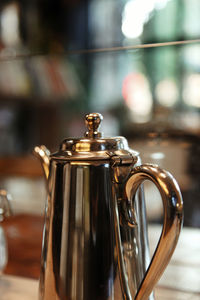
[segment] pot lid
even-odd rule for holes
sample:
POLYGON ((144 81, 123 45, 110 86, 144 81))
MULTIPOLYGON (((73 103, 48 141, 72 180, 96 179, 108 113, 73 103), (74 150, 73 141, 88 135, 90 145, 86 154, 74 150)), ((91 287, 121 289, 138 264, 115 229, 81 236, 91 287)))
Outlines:
POLYGON ((103 121, 103 116, 98 113, 91 113, 85 116, 85 123, 87 127, 87 131, 85 132, 85 136, 81 138, 68 138, 63 141, 60 146, 60 150, 57 152, 51 155, 51 157, 56 159, 71 160, 97 160, 101 159, 102 160, 109 159, 115 155, 120 156, 133 156, 137 155, 137 152, 130 150, 128 144, 127 140, 123 137, 108 137, 104 138, 103 133, 99 130, 102 119, 103 121))

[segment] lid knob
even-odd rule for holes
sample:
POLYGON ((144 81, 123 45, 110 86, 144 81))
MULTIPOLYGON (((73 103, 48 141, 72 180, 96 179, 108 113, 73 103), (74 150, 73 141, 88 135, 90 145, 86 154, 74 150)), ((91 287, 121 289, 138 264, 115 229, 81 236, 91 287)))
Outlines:
POLYGON ((102 136, 102 133, 98 131, 98 129, 102 120, 103 120, 103 116, 99 113, 89 113, 91 114, 87 114, 85 118, 85 123, 88 129, 88 130, 85 134, 86 137, 91 138, 97 138, 102 136))

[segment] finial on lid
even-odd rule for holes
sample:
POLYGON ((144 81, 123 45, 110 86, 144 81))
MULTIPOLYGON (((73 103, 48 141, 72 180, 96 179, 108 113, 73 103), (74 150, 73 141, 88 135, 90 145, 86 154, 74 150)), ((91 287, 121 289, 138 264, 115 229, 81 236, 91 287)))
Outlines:
POLYGON ((85 123, 88 129, 88 130, 85 134, 86 137, 90 138, 94 138, 101 137, 102 135, 102 133, 98 131, 98 129, 102 120, 103 120, 103 116, 99 113, 89 113, 91 114, 87 114, 85 118, 85 123))

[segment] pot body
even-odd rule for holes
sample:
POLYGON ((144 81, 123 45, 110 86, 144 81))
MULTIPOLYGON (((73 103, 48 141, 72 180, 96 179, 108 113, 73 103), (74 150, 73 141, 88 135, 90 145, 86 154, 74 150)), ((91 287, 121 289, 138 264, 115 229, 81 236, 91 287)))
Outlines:
MULTIPOLYGON (((137 222, 137 226, 128 226, 124 220, 122 202, 119 193, 119 185, 113 178, 113 168, 108 161, 88 162, 74 161, 67 161, 52 159, 50 165, 50 171, 48 181, 48 199, 46 209, 46 216, 43 241, 41 278, 40 276, 39 300, 112 300, 120 300, 124 299, 120 281, 121 272, 118 263, 119 247, 117 247, 116 228, 119 228, 122 251, 128 283, 132 299, 134 299, 149 262, 145 206, 141 186, 136 194, 136 198, 134 211, 137 222)), ((127 174, 131 166, 126 166, 123 172, 127 174)))

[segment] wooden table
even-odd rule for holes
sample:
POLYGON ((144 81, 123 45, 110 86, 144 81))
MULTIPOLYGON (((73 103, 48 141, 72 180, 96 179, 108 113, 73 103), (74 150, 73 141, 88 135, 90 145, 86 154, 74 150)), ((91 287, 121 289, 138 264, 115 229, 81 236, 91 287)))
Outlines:
MULTIPOLYGON (((194 229, 184 228, 183 230, 177 247, 170 263, 155 289, 155 298, 158 300, 200 300, 200 229, 194 229)), ((36 280, 5 275, 0 276, 0 300, 37 300, 38 290, 38 281, 36 280)), ((150 226, 149 233, 151 253, 157 242, 160 232, 160 226, 150 226)))
MULTIPOLYGON (((177 247, 168 266, 165 271, 156 287, 155 291, 156 299, 161 300, 195 300, 200 299, 200 229, 183 228, 177 247)), ((161 229, 157 226, 151 226, 149 232, 150 248, 152 253, 155 245, 156 245, 161 229)))

